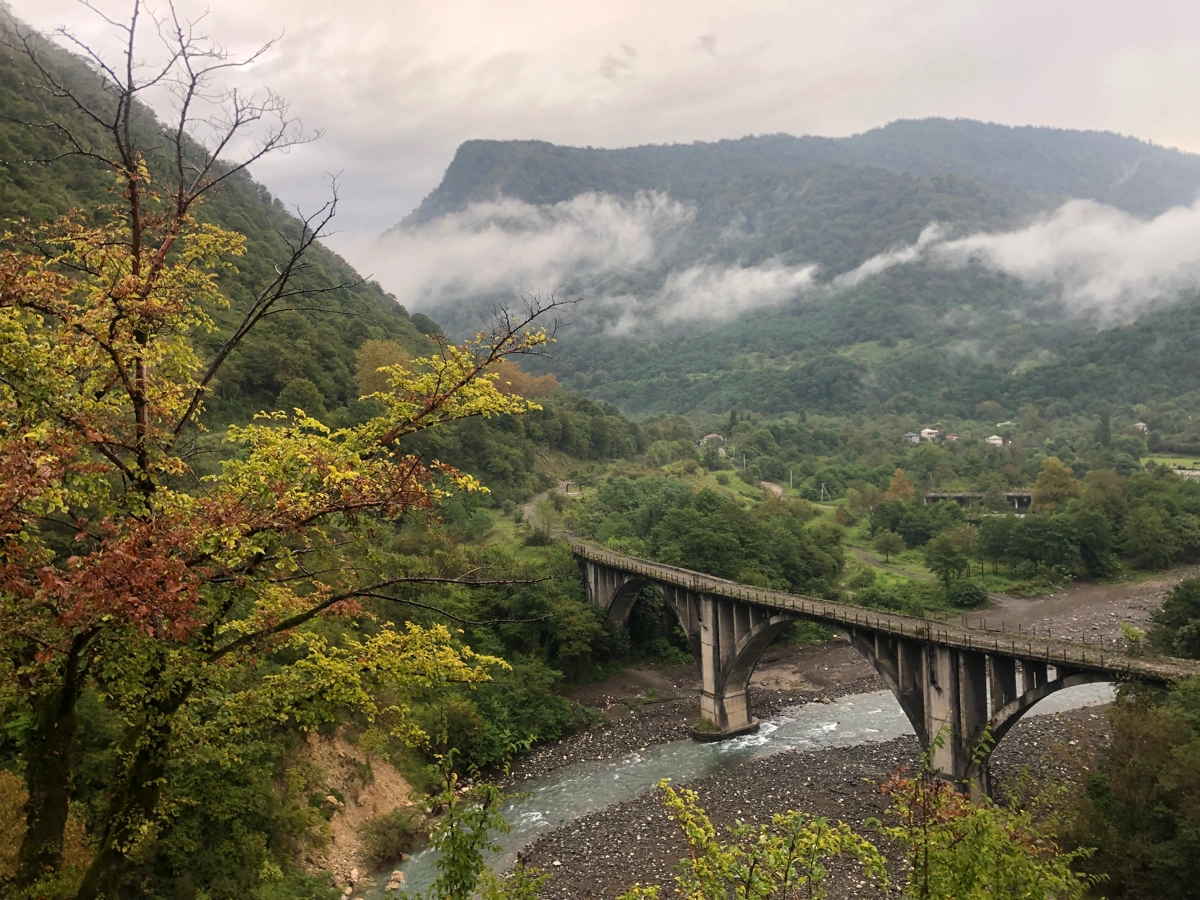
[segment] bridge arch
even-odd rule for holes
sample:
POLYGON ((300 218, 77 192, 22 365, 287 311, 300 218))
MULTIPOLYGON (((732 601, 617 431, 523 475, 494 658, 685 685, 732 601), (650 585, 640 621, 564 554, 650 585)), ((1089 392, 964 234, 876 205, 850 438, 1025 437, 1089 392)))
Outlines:
POLYGON ((1056 671, 1054 679, 1026 690, 1019 696, 994 711, 989 722, 989 729, 994 740, 998 743, 1020 719, 1042 700, 1064 689, 1090 684, 1115 682, 1114 675, 1107 673, 1082 671, 1065 673, 1056 671))
POLYGON ((613 593, 607 609, 607 617, 612 624, 623 627, 627 626, 633 607, 644 589, 657 586, 647 578, 637 577, 632 577, 616 588, 613 593))
POLYGON ((834 626, 833 630, 847 640, 856 651, 869 662, 895 697, 913 728, 922 747, 928 747, 929 737, 925 719, 923 659, 920 649, 901 644, 889 646, 885 636, 882 643, 878 634, 865 634, 854 630, 834 626))
POLYGON ((762 655, 775 638, 799 618, 791 613, 764 610, 757 615, 749 615, 744 629, 733 631, 734 641, 724 660, 720 661, 723 649, 719 641, 705 640, 704 631, 700 635, 700 656, 703 686, 701 698, 701 718, 717 730, 711 733, 696 731, 696 736, 702 739, 712 736, 723 737, 756 729, 759 721, 751 715, 748 693, 751 677, 762 655), (720 664, 706 667, 704 658, 705 654, 715 657, 720 664), (712 668, 712 677, 705 671, 712 668))
POLYGON ((1200 665, 1185 660, 1145 658, 1114 650, 1029 635, 1002 634, 743 585, 676 567, 628 557, 577 543, 572 549, 581 564, 591 601, 615 622, 625 622, 637 596, 649 583, 659 587, 678 618, 699 663, 702 677, 701 715, 711 726, 710 740, 728 737, 758 727, 748 707, 748 683, 765 648, 788 624, 799 619, 815 621, 840 633, 869 661, 895 695, 924 748, 930 752, 932 769, 956 785, 968 787, 973 795, 989 792, 988 762, 976 752, 988 732, 995 744, 1038 702, 1065 688, 1132 677, 1161 684, 1200 673, 1200 665))

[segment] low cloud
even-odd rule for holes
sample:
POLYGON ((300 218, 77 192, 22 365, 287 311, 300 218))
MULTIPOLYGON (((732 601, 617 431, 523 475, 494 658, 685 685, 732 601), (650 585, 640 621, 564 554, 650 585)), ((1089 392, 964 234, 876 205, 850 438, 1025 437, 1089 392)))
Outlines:
POLYGON ((775 258, 750 267, 696 260, 689 252, 688 235, 696 209, 660 193, 643 193, 629 200, 591 192, 554 205, 536 206, 508 198, 477 204, 423 226, 392 231, 381 239, 360 243, 350 257, 408 306, 429 310, 460 325, 477 298, 523 290, 542 293, 568 286, 590 298, 580 314, 611 334, 625 333, 645 324, 727 320, 746 312, 776 306, 803 296, 830 296, 854 288, 897 267, 919 263, 957 267, 974 263, 1008 274, 1044 291, 1047 298, 1061 301, 1071 313, 1109 323, 1132 319, 1153 302, 1172 299, 1200 283, 1200 201, 1145 220, 1092 201, 1071 201, 1016 230, 953 236, 953 225, 930 223, 913 244, 895 247, 870 258, 852 270, 823 281, 815 263, 788 265, 775 258))
POLYGON ((934 259, 961 266, 973 258, 988 267, 1055 291, 1074 312, 1097 315, 1103 321, 1131 319, 1153 301, 1174 299, 1200 282, 1200 200, 1188 207, 1176 207, 1152 219, 1141 219, 1112 207, 1090 201, 1072 200, 1023 229, 1001 233, 982 233, 934 244, 930 249, 934 259))
POLYGON ((818 265, 785 266, 775 259, 753 267, 699 265, 670 273, 655 302, 658 317, 667 322, 689 319, 727 319, 753 309, 777 305, 799 293, 814 288, 818 265))
POLYGON ((830 286, 835 289, 849 289, 896 266, 915 262, 921 259, 929 248, 938 244, 944 237, 944 229, 940 224, 932 223, 923 229, 916 243, 880 253, 870 258, 851 271, 835 277, 830 286))
POLYGON ((922 261, 957 267, 974 262, 1045 290, 1049 296, 1062 301, 1071 313, 1093 317, 1103 323, 1131 320, 1155 302, 1170 301, 1200 285, 1200 199, 1192 205, 1176 207, 1151 219, 1142 219, 1110 206, 1087 200, 1073 200, 1037 218, 1026 227, 1006 232, 979 232, 967 236, 949 237, 949 227, 934 223, 926 227, 916 243, 875 255, 851 272, 835 277, 829 284, 834 289, 851 288, 894 267, 922 261))
POLYGON ((725 321, 749 311, 775 306, 814 289, 819 268, 816 264, 790 266, 773 260, 751 267, 726 266, 703 264, 669 272, 661 288, 642 300, 628 296, 605 298, 607 307, 617 305, 621 311, 616 323, 606 330, 613 335, 624 334, 652 322, 671 324, 689 321, 725 321))
POLYGON ((620 333, 650 321, 675 323, 692 320, 726 320, 753 309, 777 305, 816 286, 817 265, 788 266, 774 259, 755 266, 682 263, 673 267, 695 210, 660 193, 642 193, 630 200, 590 192, 559 204, 536 206, 509 197, 477 204, 421 226, 398 229, 370 241, 360 241, 346 254, 406 305, 460 321, 473 299, 523 290, 545 293, 565 286, 582 287, 591 302, 583 314, 597 314, 607 321, 610 333, 620 333), (658 286, 634 297, 624 285, 631 279, 658 286))
POLYGON ((641 194, 630 200, 590 193, 554 205, 537 206, 506 197, 487 203, 474 203, 461 212, 447 215, 425 226, 395 230, 377 239, 357 241, 346 255, 406 305, 435 311, 482 294, 526 289, 534 292, 554 289, 567 280, 593 280, 632 272, 654 263, 694 215, 691 207, 656 193, 641 194))

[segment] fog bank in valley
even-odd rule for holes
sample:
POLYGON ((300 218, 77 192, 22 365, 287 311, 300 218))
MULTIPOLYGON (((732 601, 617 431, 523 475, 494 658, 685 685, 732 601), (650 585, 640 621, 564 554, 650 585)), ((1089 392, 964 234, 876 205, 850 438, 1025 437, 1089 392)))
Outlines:
POLYGON ((461 321, 463 312, 483 300, 525 292, 545 294, 567 290, 585 297, 582 315, 602 318, 605 330, 622 334, 648 322, 671 323, 727 320, 748 311, 773 307, 809 295, 827 295, 856 287, 896 267, 923 263, 956 268, 973 262, 1019 279, 1051 299, 1061 300, 1068 312, 1107 324, 1133 319, 1151 303, 1174 300, 1200 282, 1200 200, 1146 220, 1093 201, 1071 200, 1019 228, 1000 232, 956 233, 952 223, 930 223, 915 242, 872 256, 851 271, 833 275, 812 262, 787 263, 777 257, 750 265, 695 258, 689 252, 688 235, 696 209, 660 193, 641 193, 630 199, 590 192, 558 204, 537 206, 509 198, 475 204, 423 226, 395 229, 378 239, 358 241, 347 255, 408 307, 461 321))

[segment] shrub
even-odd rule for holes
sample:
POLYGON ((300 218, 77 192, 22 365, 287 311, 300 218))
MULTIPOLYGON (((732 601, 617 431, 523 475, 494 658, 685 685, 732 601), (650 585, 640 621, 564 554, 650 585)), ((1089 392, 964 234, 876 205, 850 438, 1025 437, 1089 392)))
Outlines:
POLYGON ((959 580, 951 585, 947 592, 947 601, 956 608, 972 608, 982 606, 988 602, 988 594, 986 590, 976 583, 965 580, 959 580))
POLYGON ((855 571, 846 582, 848 588, 852 590, 862 590, 875 584, 876 578, 876 573, 874 569, 867 567, 863 567, 855 571))
POLYGON ((402 855, 411 851, 416 844, 421 833, 421 820, 415 809, 399 807, 365 822, 359 830, 359 836, 368 859, 377 866, 387 865, 400 860, 402 855))
POLYGON ((1162 606, 1152 614, 1149 642, 1155 649, 1170 655, 1188 658, 1200 658, 1200 577, 1182 581, 1168 592, 1162 606))

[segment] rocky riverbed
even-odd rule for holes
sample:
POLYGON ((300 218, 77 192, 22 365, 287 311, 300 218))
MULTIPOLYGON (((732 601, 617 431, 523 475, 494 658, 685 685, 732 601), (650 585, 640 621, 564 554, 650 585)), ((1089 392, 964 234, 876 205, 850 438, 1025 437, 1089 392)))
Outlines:
MULTIPOLYGON (((758 822, 786 809, 803 809, 863 827, 867 818, 884 816, 887 803, 878 785, 898 769, 915 767, 919 754, 916 738, 912 737, 846 748, 789 751, 726 768, 691 782, 715 823, 726 826, 736 819, 758 822)), ((614 898, 635 883, 667 885, 687 847, 654 793, 646 793, 575 821, 536 840, 522 855, 553 877, 542 895, 547 900, 614 898)), ((686 738, 696 711, 698 689, 694 669, 685 667, 631 671, 581 692, 580 701, 607 714, 598 725, 528 755, 512 773, 518 783, 579 759, 608 759, 656 744, 686 738)), ((1007 628, 1038 629, 1072 640, 1119 641, 1121 621, 1144 628, 1168 589, 1184 578, 1200 576, 1200 567, 1187 567, 1148 580, 1107 585, 1081 584, 1040 600, 1006 598, 983 614, 992 628, 1001 620, 1007 628)), ((1109 738, 1106 711, 1093 707, 1053 715, 1029 717, 1018 723, 996 750, 991 763, 994 785, 1000 795, 1020 784, 1033 791, 1039 783, 1064 783, 1080 777, 1109 738)), ((750 695, 756 715, 767 719, 788 706, 832 700, 845 695, 883 689, 882 682, 846 642, 834 641, 816 648, 771 648, 756 672, 750 695)), ((852 867, 839 864, 834 867, 832 898, 878 896, 852 867)), ((880 845, 894 857, 896 849, 880 845)))
MULTIPOLYGON (((751 822, 767 821, 775 813, 796 808, 848 822, 865 831, 868 817, 885 817, 887 803, 878 786, 899 768, 910 768, 918 762, 919 749, 914 736, 887 742, 818 751, 793 751, 760 758, 710 774, 691 783, 714 822, 724 826, 738 819, 751 822)), ((687 847, 654 793, 648 792, 580 819, 535 841, 523 854, 529 863, 551 874, 551 880, 541 895, 546 900, 586 900, 615 897, 635 883, 670 886, 674 870, 687 847)), ((1093 708, 1023 720, 1006 738, 994 756, 993 772, 1001 791, 1027 771, 1032 778, 1059 781, 1076 777, 1080 758, 1107 740, 1107 720, 1102 710, 1093 708)), ((838 863, 833 870, 831 898, 878 897, 853 866, 838 863)), ((895 858, 895 849, 880 841, 881 848, 895 858)))

